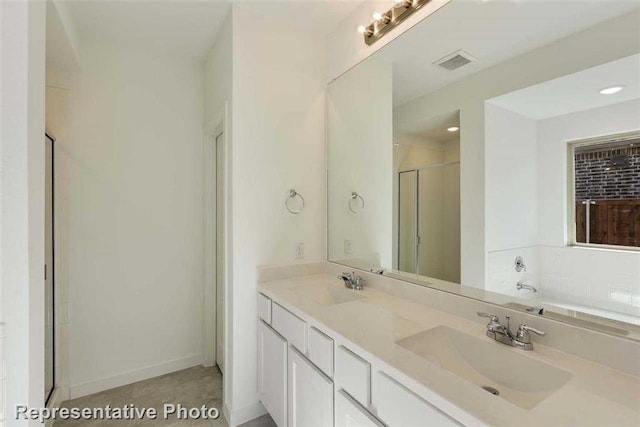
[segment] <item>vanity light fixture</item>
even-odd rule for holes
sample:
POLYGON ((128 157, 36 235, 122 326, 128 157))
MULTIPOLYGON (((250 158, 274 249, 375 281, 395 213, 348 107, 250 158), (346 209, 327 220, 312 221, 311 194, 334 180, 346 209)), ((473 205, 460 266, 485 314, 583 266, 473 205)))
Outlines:
POLYGON ((624 88, 621 86, 614 86, 610 87, 600 90, 600 94, 607 95, 615 94, 616 93, 622 90, 624 88))
POLYGON ((453 127, 448 127, 447 130, 449 132, 455 132, 459 130, 459 127, 457 126, 451 126, 453 127))
POLYGON ((394 0, 394 6, 386 12, 382 13, 377 11, 373 13, 374 22, 365 27, 360 25, 358 28, 358 32, 364 35, 364 41, 367 45, 371 45, 377 41, 423 6, 431 0, 394 0))

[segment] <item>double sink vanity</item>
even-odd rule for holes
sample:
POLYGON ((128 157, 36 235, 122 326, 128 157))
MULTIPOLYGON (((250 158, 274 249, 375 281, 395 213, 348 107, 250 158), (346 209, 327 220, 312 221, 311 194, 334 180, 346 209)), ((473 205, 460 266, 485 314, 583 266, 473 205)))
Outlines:
POLYGON ((497 318, 474 321, 432 308, 421 300, 434 296, 421 293, 440 292, 363 272, 363 290, 348 289, 336 273, 341 266, 328 263, 304 273, 277 275, 272 271, 258 284, 259 386, 261 400, 278 426, 331 425, 385 426, 530 425, 637 425, 640 421, 640 378, 572 355, 531 340, 534 351, 496 342, 497 318))

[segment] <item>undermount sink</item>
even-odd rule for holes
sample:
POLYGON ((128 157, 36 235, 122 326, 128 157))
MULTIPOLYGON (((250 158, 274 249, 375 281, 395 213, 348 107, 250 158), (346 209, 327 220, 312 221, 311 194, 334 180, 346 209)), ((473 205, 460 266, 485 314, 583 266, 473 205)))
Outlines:
POLYGON ((518 353, 520 350, 504 346, 498 343, 488 342, 445 326, 439 326, 399 340, 398 345, 467 381, 524 409, 531 409, 565 385, 574 375, 567 371, 518 353))
POLYGON ((335 305, 355 301, 363 299, 363 297, 356 291, 350 289, 338 287, 328 287, 326 288, 321 288, 313 292, 311 298, 315 303, 326 306, 335 305))

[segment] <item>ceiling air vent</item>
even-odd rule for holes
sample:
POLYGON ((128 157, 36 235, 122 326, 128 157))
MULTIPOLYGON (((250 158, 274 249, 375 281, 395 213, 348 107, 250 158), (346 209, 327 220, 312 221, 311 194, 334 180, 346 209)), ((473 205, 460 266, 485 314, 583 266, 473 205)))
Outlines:
POLYGON ((434 64, 439 66, 447 70, 452 71, 461 67, 475 60, 473 56, 466 52, 462 50, 458 50, 438 60, 434 64))

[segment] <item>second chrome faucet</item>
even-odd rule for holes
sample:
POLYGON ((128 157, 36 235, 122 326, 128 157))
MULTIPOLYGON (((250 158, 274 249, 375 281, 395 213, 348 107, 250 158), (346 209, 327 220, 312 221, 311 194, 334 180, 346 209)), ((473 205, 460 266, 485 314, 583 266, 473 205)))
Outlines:
POLYGON ((343 280, 346 287, 355 290, 362 290, 364 287, 364 279, 356 274, 355 272, 349 273, 343 272, 338 278, 343 280))
POLYGON ((519 348, 530 351, 533 350, 533 344, 531 340, 530 331, 541 336, 547 335, 546 333, 535 328, 529 326, 525 324, 521 324, 515 334, 512 333, 510 329, 510 316, 506 315, 507 324, 503 325, 499 320, 498 316, 496 315, 478 312, 478 316, 490 318, 489 322, 486 327, 486 335, 491 338, 503 344, 519 348))

